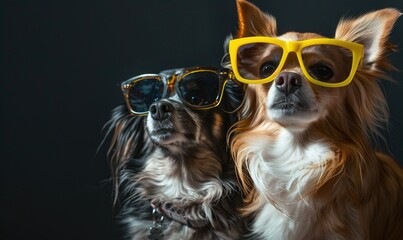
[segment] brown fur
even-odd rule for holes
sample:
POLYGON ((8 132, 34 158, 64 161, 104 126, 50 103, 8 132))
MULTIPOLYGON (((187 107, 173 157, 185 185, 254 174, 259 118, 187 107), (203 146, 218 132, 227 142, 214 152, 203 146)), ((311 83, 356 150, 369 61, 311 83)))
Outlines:
MULTIPOLYGON (((301 193, 300 200, 309 199, 316 219, 306 219, 307 222, 314 221, 314 226, 306 225, 307 235, 301 234, 297 239, 326 239, 330 236, 339 239, 400 239, 403 235, 403 170, 391 157, 375 151, 371 141, 376 137, 382 137, 380 129, 388 120, 388 110, 386 101, 376 79, 387 78, 385 72, 394 68, 385 57, 396 48, 386 40, 396 20, 401 15, 396 9, 383 9, 365 15, 357 19, 342 20, 337 27, 335 38, 360 43, 366 46, 364 64, 360 66, 353 80, 348 86, 341 88, 325 88, 308 83, 319 102, 323 96, 333 96, 332 100, 326 106, 329 111, 325 116, 312 123, 302 132, 295 135, 295 145, 302 146, 318 140, 324 140, 335 155, 326 161, 310 165, 302 179, 310 177, 301 193), (371 37, 377 35, 373 31, 381 31, 380 40, 371 42, 371 37), (379 43, 375 51, 369 52, 368 45, 379 43), (314 172, 322 172, 319 176, 309 174, 314 172)), ((258 214, 265 205, 270 204, 282 212, 281 205, 287 203, 286 199, 282 202, 270 197, 270 193, 259 192, 250 176, 251 163, 255 153, 248 150, 251 146, 250 139, 261 137, 273 142, 278 141, 279 131, 287 127, 270 120, 267 115, 265 103, 271 83, 247 86, 245 100, 242 110, 242 118, 232 130, 231 149, 236 162, 237 171, 245 192, 247 206, 244 210, 245 215, 258 214)), ((239 16, 239 30, 236 38, 252 36, 276 36, 276 22, 272 16, 264 14, 255 6, 245 1, 237 1, 239 16)), ((292 36, 301 40, 320 37, 313 33, 288 33, 281 36, 292 36)), ((295 67, 291 59, 284 69, 295 67)), ((289 216, 293 218, 298 219, 298 216, 289 216)))

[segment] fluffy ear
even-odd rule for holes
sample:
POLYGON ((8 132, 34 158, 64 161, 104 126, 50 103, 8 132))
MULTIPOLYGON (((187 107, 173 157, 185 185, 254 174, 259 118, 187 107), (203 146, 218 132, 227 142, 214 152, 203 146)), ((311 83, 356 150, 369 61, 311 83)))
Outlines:
POLYGON ((277 32, 276 20, 273 16, 266 14, 261 11, 254 5, 246 1, 242 0, 237 0, 238 19, 239 23, 239 28, 238 33, 236 37, 238 38, 252 36, 269 36, 273 37, 276 36, 277 32))
POLYGON ((139 159, 149 152, 153 146, 144 128, 144 121, 143 117, 137 116, 131 116, 125 104, 123 104, 115 108, 112 113, 112 117, 107 124, 109 127, 107 134, 112 134, 111 144, 109 148, 108 154, 110 158, 111 164, 114 174, 116 174, 126 163, 131 158, 139 159))
POLYGON ((369 66, 376 66, 378 61, 382 60, 387 53, 392 47, 387 40, 393 26, 396 21, 401 14, 398 10, 391 8, 387 8, 366 14, 356 19, 349 19, 340 21, 336 30, 335 38, 360 43, 364 45, 364 63, 369 66))
POLYGON ((154 146, 148 136, 144 127, 144 118, 140 116, 134 116, 130 115, 127 105, 123 104, 113 109, 111 118, 106 125, 108 128, 106 135, 111 135, 111 143, 108 152, 108 156, 112 173, 112 177, 114 184, 115 197, 114 201, 116 205, 119 197, 119 188, 125 178, 121 176, 122 171, 129 169, 132 174, 143 168, 145 160, 144 156, 148 154, 153 150, 154 146))

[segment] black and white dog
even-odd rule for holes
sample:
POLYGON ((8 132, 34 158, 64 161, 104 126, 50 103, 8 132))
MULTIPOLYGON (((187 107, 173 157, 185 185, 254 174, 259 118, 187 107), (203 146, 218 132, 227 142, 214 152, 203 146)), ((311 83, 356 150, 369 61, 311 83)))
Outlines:
POLYGON ((118 216, 123 224, 126 239, 240 239, 245 228, 244 224, 237 211, 242 206, 242 199, 236 179, 233 162, 226 145, 226 137, 228 129, 237 119, 233 112, 242 100, 243 90, 231 80, 230 70, 212 68, 169 69, 158 74, 140 75, 122 83, 122 88, 127 103, 114 109, 109 123, 109 132, 113 132, 110 154, 116 191, 116 198, 119 208, 118 216))

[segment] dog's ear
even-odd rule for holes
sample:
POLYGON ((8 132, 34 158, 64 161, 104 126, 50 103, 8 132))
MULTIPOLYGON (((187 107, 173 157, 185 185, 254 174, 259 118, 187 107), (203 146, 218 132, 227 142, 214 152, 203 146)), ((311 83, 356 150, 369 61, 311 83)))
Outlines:
POLYGON ((272 16, 264 13, 260 10, 254 5, 246 1, 242 0, 237 0, 238 20, 239 28, 236 37, 237 38, 252 36, 268 36, 272 37, 276 36, 277 32, 277 27, 275 18, 272 16))
POLYGON ((340 21, 336 30, 335 38, 348 41, 356 42, 364 45, 364 64, 371 67, 376 67, 378 61, 381 61, 390 50, 394 50, 392 45, 388 43, 388 37, 396 21, 401 14, 398 10, 390 8, 384 9, 372 12, 355 19, 349 19, 340 21))
POLYGON ((120 168, 123 167, 130 158, 140 158, 144 155, 149 152, 153 145, 150 141, 144 127, 144 118, 140 116, 131 116, 125 104, 120 105, 113 110, 111 119, 108 123, 109 127, 108 133, 111 132, 112 136, 111 144, 108 152, 111 160, 111 166, 114 171, 119 171, 120 168))
POLYGON ((121 177, 122 171, 129 169, 133 173, 144 167, 144 157, 151 152, 154 146, 149 138, 144 126, 144 118, 141 116, 132 116, 129 112, 127 105, 123 104, 113 109, 111 118, 106 125, 108 128, 106 137, 111 136, 111 143, 108 152, 108 156, 112 173, 112 177, 114 184, 115 195, 114 202, 116 205, 120 196, 119 192, 123 182, 127 178, 121 177))

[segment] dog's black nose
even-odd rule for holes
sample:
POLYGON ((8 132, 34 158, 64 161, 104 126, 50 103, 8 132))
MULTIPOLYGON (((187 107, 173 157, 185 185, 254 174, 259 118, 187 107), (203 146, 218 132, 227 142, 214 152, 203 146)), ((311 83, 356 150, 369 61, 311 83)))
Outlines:
POLYGON ((275 80, 276 88, 281 92, 286 94, 290 94, 292 93, 302 85, 301 78, 297 73, 289 72, 283 72, 279 74, 275 80))
POLYGON ((169 113, 173 111, 174 109, 173 105, 171 103, 164 101, 159 101, 154 103, 150 106, 149 113, 150 111, 151 117, 155 120, 163 120, 169 117, 169 113))

